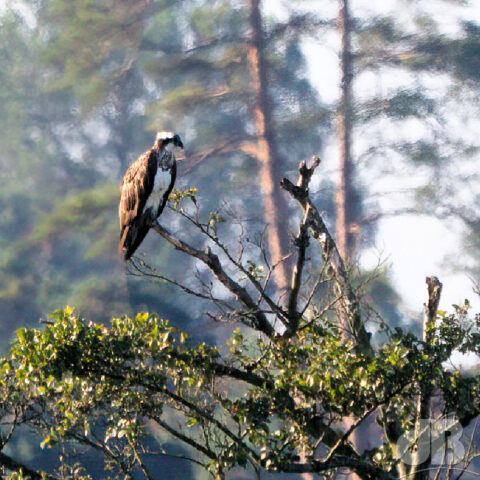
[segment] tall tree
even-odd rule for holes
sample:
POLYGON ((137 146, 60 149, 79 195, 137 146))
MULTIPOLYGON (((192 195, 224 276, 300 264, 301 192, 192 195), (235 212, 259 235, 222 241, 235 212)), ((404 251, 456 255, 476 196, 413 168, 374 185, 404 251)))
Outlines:
MULTIPOLYGON (((226 9, 224 4, 204 4, 192 10, 192 35, 199 47, 184 48, 183 58, 176 52, 163 58, 163 62, 172 64, 172 76, 169 80, 161 75, 165 70, 154 67, 151 71, 158 82, 167 85, 171 78, 177 79, 176 87, 148 111, 153 118, 166 119, 172 116, 189 118, 193 149, 187 155, 195 161, 202 160, 202 167, 196 170, 200 191, 205 177, 213 175, 218 179, 234 175, 235 187, 245 191, 243 212, 249 216, 254 212, 263 212, 256 218, 264 220, 269 225, 266 236, 271 248, 272 262, 278 264, 274 274, 277 285, 283 287, 287 286, 285 261, 279 263, 289 242, 288 224, 280 224, 281 213, 287 206, 278 186, 281 173, 288 165, 281 159, 297 147, 299 152, 304 152, 310 144, 316 151, 321 144, 319 135, 313 130, 299 128, 302 121, 307 125, 326 118, 325 111, 304 76, 304 62, 300 51, 298 34, 294 37, 281 33, 289 30, 300 31, 301 25, 287 23, 266 25, 262 17, 260 1, 237 5, 234 9, 226 9), (288 142, 277 135, 277 131, 289 127, 288 142), (294 58, 297 63, 296 75, 287 73, 294 58), (293 122, 289 115, 294 114, 297 104, 307 108, 300 110, 293 122), (244 173, 240 177, 238 168, 230 169, 232 164, 242 166, 244 173)), ((223 181, 209 186, 209 190, 226 185, 223 181)))
POLYGON ((282 290, 288 286, 288 264, 282 259, 288 250, 289 237, 288 232, 288 225, 280 220, 285 218, 286 202, 280 190, 280 181, 282 170, 281 162, 277 148, 272 113, 272 103, 270 97, 267 66, 264 52, 265 48, 264 30, 260 8, 261 4, 260 0, 250 0, 250 15, 251 39, 248 45, 247 58, 255 96, 252 115, 257 137, 257 147, 255 152, 259 167, 259 182, 263 198, 264 220, 268 226, 267 235, 273 263, 277 265, 275 272, 275 276, 277 287, 282 290))
POLYGON ((351 48, 352 23, 349 0, 340 0, 340 7, 338 19, 338 31, 341 38, 340 66, 341 78, 341 94, 337 110, 337 128, 339 163, 339 178, 335 196, 336 210, 336 236, 340 253, 347 262, 351 261, 355 252, 355 239, 354 235, 355 221, 354 213, 355 209, 354 162, 352 158, 353 122, 353 115, 352 82, 354 77, 353 68, 353 56, 351 48))

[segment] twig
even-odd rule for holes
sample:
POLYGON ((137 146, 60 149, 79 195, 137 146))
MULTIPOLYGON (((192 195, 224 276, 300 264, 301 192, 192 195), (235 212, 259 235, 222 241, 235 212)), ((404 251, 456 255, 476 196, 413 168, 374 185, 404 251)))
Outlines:
MULTIPOLYGON (((158 273, 156 269, 148 265, 142 261, 138 261, 138 265, 136 258, 132 257, 129 262, 128 266, 139 272, 139 276, 152 278, 164 281, 181 289, 187 294, 211 301, 233 311, 233 307, 223 300, 213 297, 213 295, 208 295, 195 291, 176 281, 158 273), (144 266, 144 269, 140 268, 144 266)), ((130 275, 137 276, 136 273, 129 271, 130 275)))
MULTIPOLYGON (((229 261, 243 273, 249 280, 271 309, 276 312, 279 318, 285 326, 288 326, 288 316, 279 305, 278 305, 267 295, 265 290, 259 281, 244 267, 242 263, 238 262, 233 258, 228 249, 219 239, 216 235, 212 235, 208 228, 198 222, 183 211, 181 210, 177 210, 182 216, 188 220, 219 247, 223 252, 229 261)), ((272 267, 272 271, 280 262, 286 260, 283 258, 272 267)))
POLYGON ((324 263, 321 271, 307 298, 304 306, 301 312, 302 317, 308 308, 319 286, 324 283, 333 280, 330 278, 324 278, 324 273, 326 268, 326 264, 324 263))
POLYGON ((189 245, 172 234, 158 223, 158 221, 154 221, 152 227, 157 233, 168 241, 177 249, 200 260, 209 267, 219 281, 240 301, 248 308, 254 311, 255 327, 269 337, 275 336, 275 330, 268 321, 266 317, 258 308, 256 304, 249 294, 246 289, 233 280, 224 270, 220 263, 218 256, 212 253, 208 247, 204 252, 189 245))
POLYGON ((342 297, 336 297, 330 302, 319 312, 318 313, 314 319, 302 325, 299 329, 299 330, 303 330, 307 328, 314 323, 317 318, 321 318, 324 315, 335 306, 335 304, 339 302, 341 298, 342 297))
POLYGON ((339 440, 333 448, 331 448, 326 458, 322 461, 326 462, 330 460, 335 454, 339 446, 343 444, 348 438, 353 431, 367 418, 379 407, 376 405, 372 407, 366 412, 365 412, 363 416, 353 423, 339 440))

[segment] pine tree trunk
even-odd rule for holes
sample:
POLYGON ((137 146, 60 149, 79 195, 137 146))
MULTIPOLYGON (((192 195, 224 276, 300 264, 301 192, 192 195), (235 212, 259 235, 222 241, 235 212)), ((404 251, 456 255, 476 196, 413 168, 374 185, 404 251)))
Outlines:
POLYGON ((354 240, 353 236, 354 226, 353 210, 354 190, 352 182, 353 172, 353 166, 351 150, 352 137, 352 92, 353 64, 351 50, 351 22, 349 8, 349 0, 340 0, 340 9, 338 25, 341 38, 341 46, 340 65, 342 77, 341 84, 341 97, 337 113, 337 127, 340 177, 336 192, 336 240, 339 251, 346 263, 351 262, 354 252, 354 240))
MULTIPOLYGON (((353 62, 351 50, 351 21, 349 7, 349 0, 339 0, 340 8, 338 22, 338 27, 341 38, 340 67, 341 75, 341 96, 337 114, 337 129, 340 177, 337 187, 335 199, 336 209, 336 241, 339 252, 347 265, 351 263, 354 255, 354 211, 353 206, 354 198, 352 148, 352 96, 353 62)), ((361 442, 355 430, 350 436, 350 440, 356 450, 360 450, 361 442)), ((345 315, 341 322, 344 329, 346 341, 350 338, 348 320, 345 315)), ((349 429, 355 420, 349 418, 344 421, 345 428, 349 429)), ((349 475, 350 480, 361 480, 354 472, 349 475)))
POLYGON ((285 261, 280 262, 282 258, 288 251, 289 242, 286 209, 286 202, 281 192, 280 185, 281 172, 279 156, 276 147, 272 123, 272 107, 268 91, 268 82, 266 62, 264 56, 264 39, 261 13, 260 8, 260 0, 250 0, 250 24, 252 32, 252 36, 248 46, 247 55, 250 74, 255 95, 255 99, 253 107, 253 116, 257 139, 256 153, 259 171, 259 180, 263 198, 264 219, 268 226, 267 233, 267 240, 272 264, 277 266, 274 272, 274 279, 278 288, 283 289, 288 288, 288 269, 285 261))

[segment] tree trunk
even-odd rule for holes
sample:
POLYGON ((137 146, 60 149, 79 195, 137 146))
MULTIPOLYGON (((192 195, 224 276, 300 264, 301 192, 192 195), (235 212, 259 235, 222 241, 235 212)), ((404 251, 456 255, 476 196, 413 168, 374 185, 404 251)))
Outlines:
MULTIPOLYGON (((341 78, 341 96, 337 112, 337 129, 340 177, 338 183, 335 197, 336 211, 336 241, 338 250, 346 265, 351 264, 354 254, 355 241, 354 234, 355 229, 353 204, 354 200, 352 147, 352 96, 353 62, 351 50, 351 22, 349 6, 349 0, 339 0, 340 8, 338 22, 338 27, 341 38, 340 66, 341 78)), ((343 318, 339 319, 342 324, 346 340, 350 339, 347 311, 343 313, 343 318)), ((356 430, 350 436, 350 440, 357 451, 361 449, 361 443, 356 430)), ((347 418, 344 422, 346 430, 352 426, 355 419, 347 418)), ((359 480, 359 476, 352 472, 349 477, 352 480, 359 480)))
POLYGON ((274 279, 278 288, 283 289, 288 288, 288 269, 285 261, 281 262, 282 257, 288 252, 289 242, 286 209, 286 202, 281 192, 280 185, 281 172, 279 155, 276 148, 275 139, 272 123, 272 107, 268 91, 267 67, 263 52, 264 48, 264 39, 261 13, 260 8, 260 0, 250 0, 250 24, 252 32, 252 36, 247 48, 247 58, 255 96, 253 108, 253 116, 257 139, 257 144, 255 150, 259 171, 259 180, 263 198, 264 219, 268 226, 267 233, 267 241, 273 265, 277 265, 274 272, 274 279))
POLYGON ((351 50, 351 22, 349 8, 349 0, 340 0, 340 10, 338 22, 339 33, 341 37, 340 67, 342 76, 341 83, 341 97, 337 113, 337 129, 339 153, 339 160, 340 176, 335 198, 336 208, 336 242, 340 253, 346 263, 350 263, 354 253, 354 233, 355 229, 354 216, 354 209, 353 166, 351 150, 352 138, 352 96, 353 62, 351 50))

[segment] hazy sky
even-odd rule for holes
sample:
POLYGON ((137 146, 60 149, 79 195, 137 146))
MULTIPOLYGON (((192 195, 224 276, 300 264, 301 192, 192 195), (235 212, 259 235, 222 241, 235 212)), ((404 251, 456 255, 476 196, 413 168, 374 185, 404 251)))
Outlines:
MULTIPOLYGON (((375 264, 379 255, 392 265, 392 280, 405 300, 407 307, 415 312, 420 312, 426 297, 425 276, 430 275, 437 275, 444 285, 441 308, 449 310, 451 303, 461 303, 466 296, 480 312, 480 302, 473 293, 471 281, 465 274, 447 274, 443 264, 446 257, 454 255, 458 257, 458 246, 460 242, 459 229, 452 228, 452 223, 447 224, 429 217, 409 216, 402 216, 381 220, 375 247, 365 254, 362 260, 364 265, 371 266, 375 264)), ((458 28, 458 20, 465 19, 480 23, 480 2, 476 2, 477 6, 459 7, 448 1, 436 0, 417 2, 411 2, 396 0, 359 0, 351 2, 353 12, 356 17, 371 13, 379 15, 390 13, 408 25, 414 13, 427 6, 429 14, 433 15, 441 30, 446 33, 454 33, 458 28)), ((337 35, 326 36, 310 41, 304 47, 309 63, 309 72, 312 82, 318 90, 323 100, 330 102, 338 98, 339 73, 337 52, 339 47, 337 35)), ((324 163, 326 170, 335 166, 336 144, 328 145, 324 153, 324 163)), ((371 78, 367 77, 356 81, 355 90, 359 95, 375 87, 371 78)), ((317 6, 334 17, 336 13, 334 7, 336 2, 327 2, 311 1, 309 7, 317 6)), ((394 79, 385 77, 381 80, 383 88, 388 88, 390 82, 398 84, 409 80, 396 75, 394 79)), ((273 12, 280 2, 276 0, 269 0, 268 7, 273 12)), ((400 205, 403 201, 400 194, 393 197, 400 205)), ((390 188, 397 190, 398 184, 391 182, 390 188)), ((384 185, 383 190, 388 191, 389 185, 384 185)), ((362 142, 356 135, 355 142, 362 142)))

